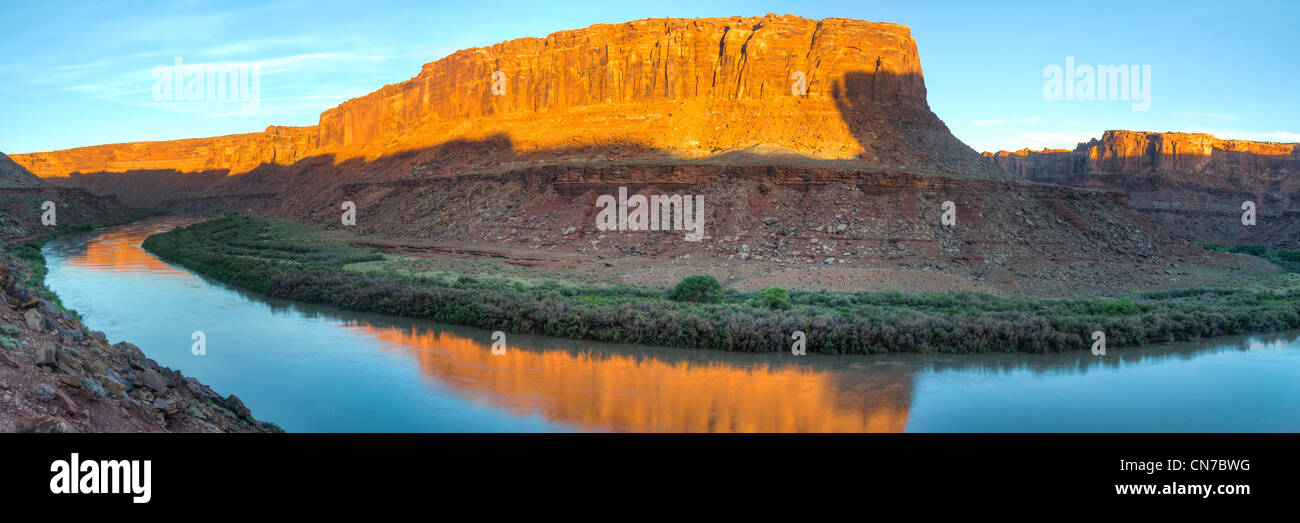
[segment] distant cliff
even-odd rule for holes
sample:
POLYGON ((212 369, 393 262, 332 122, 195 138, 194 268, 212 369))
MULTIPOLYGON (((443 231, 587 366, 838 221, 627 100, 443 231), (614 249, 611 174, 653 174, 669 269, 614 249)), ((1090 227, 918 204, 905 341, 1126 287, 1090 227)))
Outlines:
MULTIPOLYGON (((40 177, 65 177, 73 173, 167 172, 241 174, 263 165, 288 165, 311 156, 372 159, 450 144, 468 144, 477 154, 475 166, 510 165, 521 160, 644 161, 695 159, 755 148, 773 148, 815 160, 851 160, 874 166, 907 167, 991 176, 1001 175, 954 137, 929 109, 916 44, 905 26, 846 19, 811 20, 797 17, 768 15, 763 17, 640 20, 557 32, 542 38, 524 38, 461 51, 424 66, 419 75, 324 111, 315 127, 269 127, 265 132, 197 139, 105 145, 13 156, 40 177), (802 75, 807 92, 794 93, 802 75)), ((362 178, 373 171, 349 173, 362 178)))
POLYGON ((1300 144, 1226 140, 1202 133, 1158 133, 1112 130, 1071 150, 1054 149, 983 153, 993 164, 1019 178, 1030 181, 1083 187, 1127 190, 1131 195, 1131 204, 1167 226, 1204 242, 1253 243, 1294 246, 1300 243, 1300 199, 1300 144), (1260 218, 1255 227, 1244 227, 1233 217, 1240 215, 1243 201, 1255 201, 1260 218))
POLYGON ((51 186, 11 160, 8 156, 0 152, 0 240, 30 239, 54 231, 57 226, 97 225, 118 222, 129 217, 132 211, 113 197, 98 197, 81 188, 64 188, 51 186), (45 225, 41 219, 46 201, 54 203, 55 225, 45 225))

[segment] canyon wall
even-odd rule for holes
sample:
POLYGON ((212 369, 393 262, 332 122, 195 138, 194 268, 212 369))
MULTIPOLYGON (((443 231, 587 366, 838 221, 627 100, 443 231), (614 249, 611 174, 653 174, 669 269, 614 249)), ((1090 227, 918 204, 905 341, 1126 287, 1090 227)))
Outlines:
POLYGON ((119 222, 128 218, 132 211, 113 197, 99 197, 84 189, 76 188, 55 187, 46 183, 0 152, 0 240, 8 241, 32 239, 51 232, 62 226, 97 225, 119 222), (42 222, 43 206, 47 201, 55 204, 55 225, 46 225, 42 222))
POLYGON ((289 164, 301 159, 316 149, 315 127, 296 127, 270 126, 263 132, 213 137, 153 142, 139 142, 91 146, 56 151, 13 155, 13 159, 42 178, 66 177, 73 173, 83 173, 145 171, 216 172, 231 174, 246 172, 264 163, 277 164, 289 164))
POLYGON ((1300 246, 1300 144, 1226 140, 1202 133, 1155 133, 1113 130, 1072 150, 1054 150, 983 153, 995 165, 1022 180, 1092 188, 1129 191, 1131 204, 1157 222, 1200 242, 1233 244, 1251 243, 1291 247, 1300 246), (1244 201, 1255 202, 1258 215, 1256 226, 1245 226, 1240 221, 1244 201))
MULTIPOLYGON (((642 20, 556 32, 543 38, 525 38, 459 51, 425 66, 416 77, 346 102, 323 113, 314 127, 271 127, 261 133, 170 141, 114 144, 14 156, 15 160, 45 179, 106 173, 245 173, 262 166, 288 166, 309 157, 373 160, 459 144, 477 153, 475 168, 510 168, 542 162, 689 161, 747 151, 753 156, 779 150, 781 161, 849 160, 862 165, 920 169, 992 177, 1003 175, 954 137, 930 110, 915 41, 906 26, 835 18, 820 20, 770 15, 762 17, 642 20), (806 79, 806 93, 791 92, 801 73, 806 79)), ((111 191, 109 184, 82 178, 57 182, 111 191)), ((360 178, 395 175, 370 169, 349 173, 360 178)), ((445 171, 436 161, 423 167, 445 171)))

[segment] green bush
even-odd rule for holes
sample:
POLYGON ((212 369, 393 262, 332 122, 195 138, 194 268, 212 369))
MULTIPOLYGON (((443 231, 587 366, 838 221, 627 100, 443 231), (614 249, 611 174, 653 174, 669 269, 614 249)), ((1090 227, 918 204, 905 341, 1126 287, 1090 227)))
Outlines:
POLYGON ((1267 252, 1267 248, 1260 245, 1241 245, 1239 246, 1234 246, 1228 249, 1228 252, 1234 253, 1245 254, 1259 257, 1263 257, 1267 252))
POLYGON ((703 303, 711 303, 716 301, 722 291, 721 285, 713 276, 705 275, 695 275, 683 279, 674 289, 671 296, 673 300, 703 303))
POLYGON ((776 310, 785 310, 791 308, 791 299, 787 290, 780 287, 773 286, 760 290, 753 302, 754 305, 776 310))
POLYGON ((1140 314, 1143 310, 1139 305, 1127 299, 1120 299, 1122 300, 1111 301, 1103 304, 1100 309, 1101 314, 1108 316, 1128 316, 1140 314))

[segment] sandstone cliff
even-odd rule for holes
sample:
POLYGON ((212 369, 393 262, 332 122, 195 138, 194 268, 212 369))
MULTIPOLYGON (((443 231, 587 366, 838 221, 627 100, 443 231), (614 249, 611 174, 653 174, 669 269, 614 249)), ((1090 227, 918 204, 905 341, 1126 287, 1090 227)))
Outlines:
POLYGON ((1084 187, 1130 191, 1130 203, 1156 221, 1198 240, 1216 243, 1257 243, 1281 246, 1300 246, 1300 167, 1300 144, 1225 140, 1204 133, 1155 133, 1113 130, 1072 150, 1054 150, 983 153, 993 164, 1023 180, 1084 187), (1245 227, 1239 221, 1243 201, 1255 201, 1259 216, 1256 227, 1245 227))
POLYGON ((905 26, 845 19, 810 20, 797 17, 768 15, 763 17, 642 20, 556 32, 544 38, 524 38, 458 52, 425 66, 418 76, 324 111, 315 127, 272 127, 261 133, 173 141, 104 145, 13 157, 41 177, 64 177, 74 173, 170 172, 242 174, 262 165, 289 165, 306 157, 327 155, 336 162, 357 157, 367 160, 456 143, 481 144, 479 164, 531 161, 668 161, 699 158, 755 148, 775 147, 812 160, 851 160, 866 165, 925 169, 992 176, 1002 174, 957 140, 929 109, 916 44, 905 26), (806 95, 791 92, 799 73, 806 77, 806 95), (493 95, 494 73, 500 71, 504 94, 493 95))
POLYGON ((296 127, 270 126, 264 132, 158 142, 138 142, 92 146, 49 152, 12 155, 14 159, 41 178, 65 177, 72 173, 122 172, 138 171, 219 172, 224 175, 246 172, 264 163, 275 164, 287 164, 295 162, 314 150, 316 142, 315 127, 296 127))

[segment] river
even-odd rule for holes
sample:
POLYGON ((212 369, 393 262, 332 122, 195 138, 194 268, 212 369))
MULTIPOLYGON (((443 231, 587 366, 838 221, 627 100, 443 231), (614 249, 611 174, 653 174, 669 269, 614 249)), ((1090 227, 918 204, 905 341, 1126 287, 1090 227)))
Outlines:
POLYGON ((95 330, 104 330, 111 342, 130 341, 159 362, 199 379, 221 394, 237 394, 258 418, 275 422, 288 431, 345 432, 511 431, 789 432, 1300 432, 1300 331, 1110 350, 1099 358, 1086 351, 1067 354, 916 355, 842 356, 734 353, 610 344, 508 333, 504 353, 494 356, 490 331, 346 311, 255 295, 217 283, 156 259, 139 247, 146 236, 184 224, 183 218, 162 218, 62 237, 45 245, 49 286, 95 330), (206 355, 192 355, 192 335, 199 330, 206 337, 206 355))

